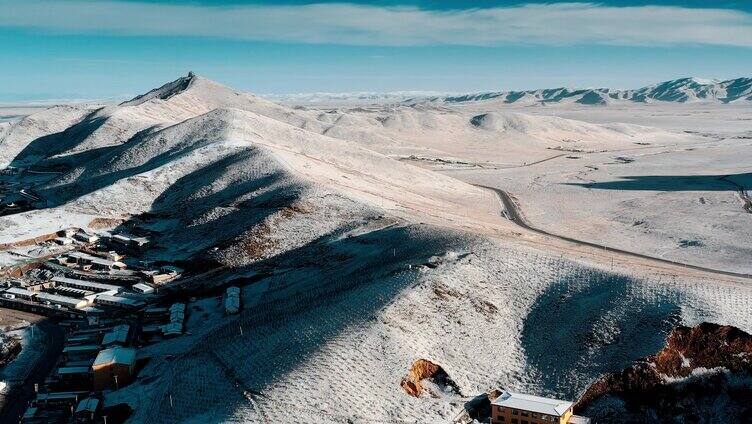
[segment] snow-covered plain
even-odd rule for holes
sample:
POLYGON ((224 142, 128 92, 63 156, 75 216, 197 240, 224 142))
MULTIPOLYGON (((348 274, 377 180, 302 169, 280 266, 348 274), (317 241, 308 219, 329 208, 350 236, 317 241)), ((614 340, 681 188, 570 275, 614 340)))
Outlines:
POLYGON ((747 270, 748 214, 722 175, 743 174, 750 122, 734 120, 746 114, 748 105, 639 105, 598 107, 568 105, 519 107, 480 102, 373 105, 366 107, 284 107, 191 75, 118 106, 62 106, 31 115, 11 125, 0 138, 0 161, 9 166, 54 169, 61 175, 34 188, 45 200, 43 208, 0 218, 0 242, 26 239, 71 225, 84 226, 97 217, 126 221, 111 230, 135 224, 154 231, 151 259, 211 260, 223 267, 201 283, 208 289, 189 305, 188 334, 144 349, 152 357, 136 383, 108 396, 107 404, 127 401, 136 408, 132 422, 447 422, 460 412, 465 400, 496 386, 572 399, 600 374, 621 369, 634 359, 658 350, 672 325, 710 321, 752 330, 752 289, 735 279, 665 266, 573 245, 526 232, 503 218, 496 194, 466 182, 495 186, 514 194, 529 222, 554 232, 644 253, 730 270, 747 270), (413 362, 422 357, 441 365, 458 385, 463 396, 411 398, 398 384, 413 362), (223 283, 243 286, 243 310, 239 316, 223 317, 220 298, 208 288, 223 283))

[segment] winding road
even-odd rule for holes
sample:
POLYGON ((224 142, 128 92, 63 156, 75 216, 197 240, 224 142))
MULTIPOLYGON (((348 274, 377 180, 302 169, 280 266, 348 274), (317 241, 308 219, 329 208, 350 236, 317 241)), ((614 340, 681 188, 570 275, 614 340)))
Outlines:
POLYGON ((483 188, 495 192, 503 206, 504 213, 508 219, 517 225, 529 231, 579 245, 595 248, 605 251, 647 260, 653 261, 678 267, 700 271, 713 274, 728 276, 747 279, 752 279, 752 274, 747 274, 721 270, 683 263, 624 250, 610 247, 603 245, 556 234, 534 227, 525 221, 521 214, 517 205, 508 193, 500 189, 492 187, 476 184, 477 187, 483 188))

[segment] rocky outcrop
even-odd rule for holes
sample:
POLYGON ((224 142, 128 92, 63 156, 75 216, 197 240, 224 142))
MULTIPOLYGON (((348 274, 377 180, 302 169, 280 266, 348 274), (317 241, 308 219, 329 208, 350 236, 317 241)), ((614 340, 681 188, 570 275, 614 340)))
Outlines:
POLYGON ((418 359, 412 365, 408 375, 402 379, 400 384, 407 394, 416 397, 420 397, 424 392, 423 382, 428 381, 432 383, 443 391, 449 390, 457 394, 459 393, 459 388, 442 367, 430 361, 423 359, 418 359))
POLYGON ((20 340, 16 337, 5 335, 0 329, 0 367, 1 367, 12 361, 21 351, 21 345, 20 340))
POLYGON ((752 413, 752 342, 752 336, 734 327, 705 323, 692 328, 682 326, 675 328, 668 338, 665 347, 654 355, 639 360, 621 372, 609 374, 592 384, 578 402, 575 409, 580 413, 596 418, 597 422, 628 421, 635 422, 656 417, 666 417, 666 421, 706 422, 705 417, 716 417, 722 413, 726 422, 741 422, 752 413))

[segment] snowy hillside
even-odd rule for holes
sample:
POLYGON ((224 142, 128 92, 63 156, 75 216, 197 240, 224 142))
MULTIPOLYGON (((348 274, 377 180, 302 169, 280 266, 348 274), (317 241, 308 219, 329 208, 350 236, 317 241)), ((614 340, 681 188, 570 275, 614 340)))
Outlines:
MULTIPOLYGON (((214 201, 200 205, 208 215, 194 216, 197 209, 185 211, 199 221, 214 221, 217 226, 226 225, 226 208, 241 208, 255 191, 277 186, 271 183, 328 191, 360 203, 363 208, 379 208, 401 217, 446 225, 476 227, 500 221, 498 205, 493 194, 457 180, 393 160, 348 141, 321 135, 329 124, 248 94, 242 94, 203 78, 190 75, 123 104, 90 111, 74 108, 54 109, 30 116, 11 128, 0 142, 7 162, 16 167, 32 165, 46 169, 64 170, 59 177, 37 189, 51 208, 63 207, 86 214, 136 214, 158 209, 173 211, 189 198, 208 197, 214 201), (171 193, 190 181, 190 186, 180 191, 177 197, 171 193), (218 183, 218 178, 233 186, 232 190, 218 183), (207 192, 218 191, 213 199, 207 192), (45 131, 50 134, 34 138, 45 131)), ((215 234, 207 243, 225 241, 229 234, 215 234)), ((187 217, 175 217, 184 223, 187 217)))

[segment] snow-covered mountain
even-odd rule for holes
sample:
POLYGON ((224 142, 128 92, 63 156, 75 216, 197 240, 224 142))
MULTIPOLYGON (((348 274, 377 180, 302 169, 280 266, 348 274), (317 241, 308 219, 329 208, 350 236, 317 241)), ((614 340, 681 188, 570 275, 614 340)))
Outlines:
POLYGON ((676 102, 680 103, 695 102, 701 102, 730 103, 752 101, 752 78, 740 78, 723 81, 702 79, 693 77, 673 80, 637 89, 627 90, 617 90, 605 88, 573 89, 565 88, 543 89, 524 91, 483 92, 479 93, 450 96, 426 98, 426 100, 435 102, 460 103, 494 100, 509 104, 562 103, 572 103, 588 105, 604 105, 617 102, 637 102, 641 103, 660 102, 676 102))

